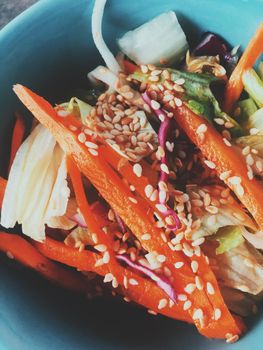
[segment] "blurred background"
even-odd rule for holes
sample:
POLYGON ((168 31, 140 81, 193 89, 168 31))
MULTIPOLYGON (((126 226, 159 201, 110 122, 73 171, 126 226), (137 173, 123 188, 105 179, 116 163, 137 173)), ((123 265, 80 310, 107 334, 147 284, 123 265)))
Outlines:
POLYGON ((20 13, 38 1, 39 0, 0 0, 0 29, 20 13))

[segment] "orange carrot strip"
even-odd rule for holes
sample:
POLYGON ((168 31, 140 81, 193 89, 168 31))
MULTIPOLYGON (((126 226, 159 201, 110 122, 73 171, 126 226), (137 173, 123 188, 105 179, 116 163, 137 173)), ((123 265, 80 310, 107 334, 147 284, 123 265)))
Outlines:
POLYGON ((230 77, 226 87, 224 108, 226 112, 230 113, 234 104, 240 96, 243 89, 242 76, 245 71, 252 68, 256 61, 263 51, 263 21, 259 26, 256 32, 249 43, 238 63, 230 77))
POLYGON ((16 154, 19 148, 22 143, 25 133, 25 125, 23 117, 18 113, 15 113, 16 118, 15 125, 13 131, 11 146, 10 159, 9 158, 8 174, 9 172, 16 154))
POLYGON ((80 292, 85 293, 87 290, 87 285, 83 277, 56 264, 51 261, 41 254, 27 241, 18 235, 0 232, 0 250, 5 253, 12 257, 23 264, 35 270, 48 279, 57 284, 63 287, 71 290, 80 292))
POLYGON ((4 178, 0 177, 0 207, 1 209, 3 200, 6 187, 6 184, 7 182, 4 178))
MULTIPOLYGON (((155 251, 159 254, 164 254, 166 257, 165 265, 173 272, 173 264, 178 261, 186 262, 182 267, 176 271, 173 286, 177 292, 182 292, 189 282, 194 283, 194 275, 189 267, 187 257, 180 251, 171 251, 161 237, 162 230, 156 227, 153 217, 145 214, 144 208, 140 206, 140 199, 135 197, 124 183, 120 181, 118 174, 106 163, 101 158, 100 153, 100 149, 95 153, 86 147, 79 138, 81 130, 71 131, 70 126, 65 118, 59 118, 50 104, 42 98, 38 96, 28 89, 20 85, 16 85, 14 89, 18 96, 38 120, 51 131, 56 139, 67 154, 72 155, 82 173, 90 180, 104 198, 122 218, 126 224, 137 237, 145 249, 152 252, 155 251), (141 236, 146 232, 151 235, 151 240, 144 241, 141 236)), ((225 316, 223 312, 222 317, 227 317, 227 321, 219 323, 213 319, 214 310, 207 298, 205 291, 200 291, 197 289, 187 297, 192 301, 192 307, 189 311, 190 315, 195 319, 195 323, 200 331, 204 334, 211 337, 224 338, 230 328, 235 334, 240 333, 240 329, 236 325, 234 320, 229 313, 225 316), (201 308, 205 316, 205 322, 200 322, 195 316, 195 309, 201 308), (228 327, 222 327, 223 324, 228 327)), ((87 136, 87 139, 92 142, 93 140, 87 136)))
POLYGON ((225 184, 232 190, 243 204, 249 211, 259 226, 262 231, 263 227, 263 208, 262 193, 263 189, 260 183, 254 178, 250 180, 247 175, 247 166, 245 162, 235 150, 225 144, 222 137, 210 124, 183 105, 175 110, 174 111, 177 122, 184 130, 190 139, 201 151, 206 159, 214 163, 216 171, 219 177, 223 173, 230 172, 226 179, 224 179, 225 184), (197 133, 197 129, 201 124, 205 124, 207 128, 204 139, 197 133), (240 186, 238 185, 240 180, 240 186))
MULTIPOLYGON (((182 320, 187 322, 191 322, 191 319, 188 313, 183 310, 183 303, 174 304, 171 308, 168 304, 162 309, 159 311, 158 306, 159 300, 164 299, 168 299, 166 294, 153 282, 144 278, 125 268, 121 267, 122 278, 120 282, 123 294, 135 302, 157 313, 161 313, 172 318, 182 320), (138 282, 137 284, 128 283, 132 279, 138 282)), ((44 255, 50 259, 54 260, 72 267, 74 267, 81 271, 91 271, 103 276, 111 272, 108 265, 109 264, 99 265, 95 264, 100 258, 100 254, 85 250, 81 252, 76 249, 67 246, 63 243, 59 242, 47 237, 45 242, 43 243, 34 242, 35 247, 44 255)))

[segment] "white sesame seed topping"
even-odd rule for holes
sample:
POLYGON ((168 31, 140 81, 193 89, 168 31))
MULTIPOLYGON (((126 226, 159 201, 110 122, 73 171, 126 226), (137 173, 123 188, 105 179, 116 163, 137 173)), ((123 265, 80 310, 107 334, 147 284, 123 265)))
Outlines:
POLYGON ((77 127, 73 125, 70 125, 69 128, 71 131, 76 131, 77 129, 77 127))
POLYGON ((114 277, 111 273, 107 273, 104 278, 103 282, 106 283, 111 282, 114 278, 114 277))
POLYGON ((6 255, 9 259, 14 259, 14 255, 9 251, 8 252, 7 250, 6 255))
POLYGON ((191 294, 193 293, 196 288, 196 285, 193 283, 189 283, 189 285, 188 283, 184 289, 186 293, 191 294))
POLYGON ((215 123, 222 126, 223 124, 224 126, 224 120, 220 118, 215 118, 213 119, 215 123))
POLYGON ((185 79, 184 78, 180 78, 176 80, 175 79, 175 83, 178 85, 183 85, 185 83, 185 79))
POLYGON ((128 197, 128 198, 132 203, 137 204, 138 203, 136 199, 132 197, 128 197))
POLYGON ((166 206, 162 204, 156 204, 155 206, 157 209, 158 210, 163 213, 167 210, 166 206))
POLYGON ((166 261, 166 257, 163 255, 161 254, 157 256, 157 260, 161 263, 165 262, 166 261))
POLYGON ((200 124, 197 129, 196 132, 197 134, 204 133, 207 131, 207 126, 204 124, 200 124))
POLYGON ((86 136, 82 131, 78 136, 78 138, 79 142, 84 143, 86 140, 86 136))
POLYGON ((250 153, 250 146, 247 146, 243 148, 242 153, 245 157, 246 156, 250 153))
POLYGON ((238 342, 239 336, 238 335, 234 335, 230 337, 229 336, 226 340, 226 343, 230 343, 231 344, 236 342, 237 340, 238 342))
POLYGON ((178 294, 177 300, 178 299, 180 301, 186 301, 187 300, 187 296, 184 294, 178 294))
POLYGON ((251 154, 248 154, 246 157, 246 163, 250 166, 252 166, 254 164, 254 160, 251 154))
POLYGON ((102 244, 97 244, 99 245, 95 245, 94 248, 95 249, 100 252, 105 252, 107 249, 106 245, 102 244))
POLYGON ((148 184, 145 188, 145 193, 147 198, 151 198, 150 197, 152 194, 154 189, 152 185, 148 184))
POLYGON ((160 167, 162 171, 169 175, 169 170, 166 164, 162 163, 160 167))
POLYGON ((193 260, 191 263, 191 268, 194 274, 195 273, 199 270, 198 269, 199 265, 198 262, 193 260))
POLYGON ((141 68, 140 66, 142 73, 146 74, 148 71, 148 67, 145 65, 141 65, 141 68))
POLYGON ((154 311, 149 309, 148 312, 148 313, 152 315, 156 315, 158 314, 154 311))
POLYGON ((193 314, 193 318, 194 320, 199 319, 203 319, 204 315, 203 317, 203 313, 202 309, 198 308, 200 309, 196 309, 193 314))
POLYGON ((94 149, 98 149, 98 145, 92 142, 88 141, 86 141, 85 144, 88 148, 94 149))
POLYGON ((196 286, 198 290, 203 290, 203 283, 200 277, 199 276, 195 276, 195 280, 196 286))
POLYGON ((219 308, 216 308, 214 311, 214 318, 215 320, 219 320, 221 317, 222 312, 221 311, 219 308))
POLYGON ((155 101, 156 100, 151 100, 151 107, 155 110, 156 110, 160 109, 160 105, 159 102, 155 101))
POLYGON ((207 160, 204 161, 204 162, 209 168, 214 169, 216 168, 216 164, 214 162, 207 160))
POLYGON ((183 308, 185 311, 191 308, 192 304, 193 303, 189 300, 185 301, 183 308))
POLYGON ((201 238, 198 238, 192 242, 192 246, 195 247, 199 246, 205 242, 205 238, 203 237, 199 237, 201 238))
POLYGON ((147 233, 145 234, 143 234, 141 238, 143 240, 150 240, 151 239, 151 235, 147 233))
POLYGON ((177 98, 174 99, 174 100, 177 107, 181 107, 183 103, 181 99, 177 98))
POLYGON ((159 192, 159 199, 161 203, 165 203, 167 198, 167 193, 165 191, 161 190, 159 192))
POLYGON ((136 190, 134 186, 132 185, 130 185, 130 190, 133 192, 136 190))
POLYGON ((257 135, 260 131, 260 130, 256 128, 252 128, 249 130, 251 136, 252 135, 257 135))
POLYGON ((166 307, 168 302, 166 299, 162 299, 159 301, 158 308, 159 310, 162 309, 166 307))
POLYGON ((181 268, 184 264, 184 262, 176 262, 174 265, 175 268, 177 269, 181 268))
POLYGON ((109 263, 110 259, 110 255, 109 252, 106 251, 104 254, 102 259, 104 263, 105 264, 109 263))
POLYGON ((219 178, 221 179, 219 180, 225 181, 230 175, 232 171, 230 170, 228 171, 226 171, 220 174, 219 178))
POLYGON ((142 173, 142 167, 139 163, 135 163, 133 166, 133 170, 134 174, 138 177, 141 177, 142 173))
POLYGON ((97 156, 98 155, 98 151, 94 149, 90 148, 88 148, 89 153, 93 155, 93 156, 97 156))
POLYGON ((165 143, 167 149, 169 152, 173 152, 174 147, 174 143, 172 142, 166 141, 166 145, 165 143))
POLYGON ((236 188, 236 192, 238 196, 242 197, 244 194, 244 189, 242 185, 237 185, 236 188))
POLYGON ((116 278, 114 277, 112 281, 112 287, 114 288, 118 288, 118 283, 116 278))
POLYGON ((129 284, 134 285, 138 285, 139 284, 137 280, 132 278, 130 279, 129 280, 129 284))
POLYGON ((225 138, 223 138, 223 140, 226 145, 226 146, 231 147, 232 146, 230 142, 230 141, 225 138))
POLYGON ((215 292, 213 285, 209 282, 208 281, 206 286, 208 294, 212 295, 216 293, 215 292))

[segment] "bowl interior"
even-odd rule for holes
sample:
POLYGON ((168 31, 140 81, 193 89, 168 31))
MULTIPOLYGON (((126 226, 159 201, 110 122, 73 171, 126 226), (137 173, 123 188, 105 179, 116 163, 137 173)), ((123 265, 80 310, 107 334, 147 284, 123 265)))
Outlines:
MULTIPOLYGON (((213 341, 202 338, 192 326, 161 317, 149 316, 146 311, 117 300, 96 300, 88 302, 77 296, 50 285, 31 272, 19 267, 13 270, 14 263, 4 261, 0 266, 1 285, 0 290, 0 349, 41 350, 62 348, 66 350, 77 349, 181 349, 190 350, 194 347, 198 350, 222 350, 228 348, 224 342, 213 341)), ((93 4, 91 0, 42 0, 16 19, 0 32, 0 168, 1 175, 5 175, 5 167, 10 141, 10 134, 14 120, 14 111, 25 111, 12 92, 12 85, 18 82, 24 84, 45 97, 54 103, 69 95, 73 89, 87 87, 86 75, 89 70, 102 62, 91 38, 90 19, 93 4)), ((245 46, 258 25, 262 21, 263 5, 262 0, 221 0, 219 5, 218 0, 181 0, 177 1, 169 0, 163 2, 159 0, 130 1, 108 0, 103 24, 105 40, 113 50, 116 50, 116 38, 126 31, 133 28, 160 13, 169 10, 175 10, 190 42, 195 42, 201 31, 214 31, 228 40, 230 44, 245 46)), ((249 321, 249 328, 253 327, 243 339, 232 346, 233 350, 262 349, 263 333, 263 320, 258 316, 249 321)))

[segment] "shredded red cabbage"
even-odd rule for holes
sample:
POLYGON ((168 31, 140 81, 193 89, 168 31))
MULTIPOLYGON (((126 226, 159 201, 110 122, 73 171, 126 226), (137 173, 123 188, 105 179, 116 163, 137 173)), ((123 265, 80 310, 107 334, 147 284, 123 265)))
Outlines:
MULTIPOLYGON (((168 163, 166 147, 166 143, 169 129, 171 125, 171 119, 167 116, 166 112, 161 109, 155 109, 154 111, 157 116, 161 122, 161 124, 158 133, 158 138, 159 144, 162 148, 164 151, 164 155, 161 159, 161 164, 168 166, 168 163)), ((167 227, 173 231, 177 230, 180 225, 180 221, 177 215, 172 209, 168 208, 167 209, 164 213, 163 213, 165 217, 172 216, 174 220, 175 225, 168 225, 167 227)), ((142 96, 144 100, 151 109, 151 99, 148 94, 146 90, 142 95, 142 96)), ((158 181, 162 181, 166 183, 168 180, 168 174, 161 169, 160 172, 160 180, 158 181)), ((159 198, 159 203, 162 204, 166 205, 166 201, 159 198)))
POLYGON ((157 274, 152 270, 144 266, 139 263, 131 261, 127 256, 118 254, 119 255, 116 255, 117 260, 124 262, 125 264, 133 269, 137 272, 139 272, 150 278, 154 281, 155 281, 159 288, 163 290, 169 297, 169 298, 175 302, 177 302, 177 296, 171 284, 167 278, 163 276, 160 276, 157 274))

